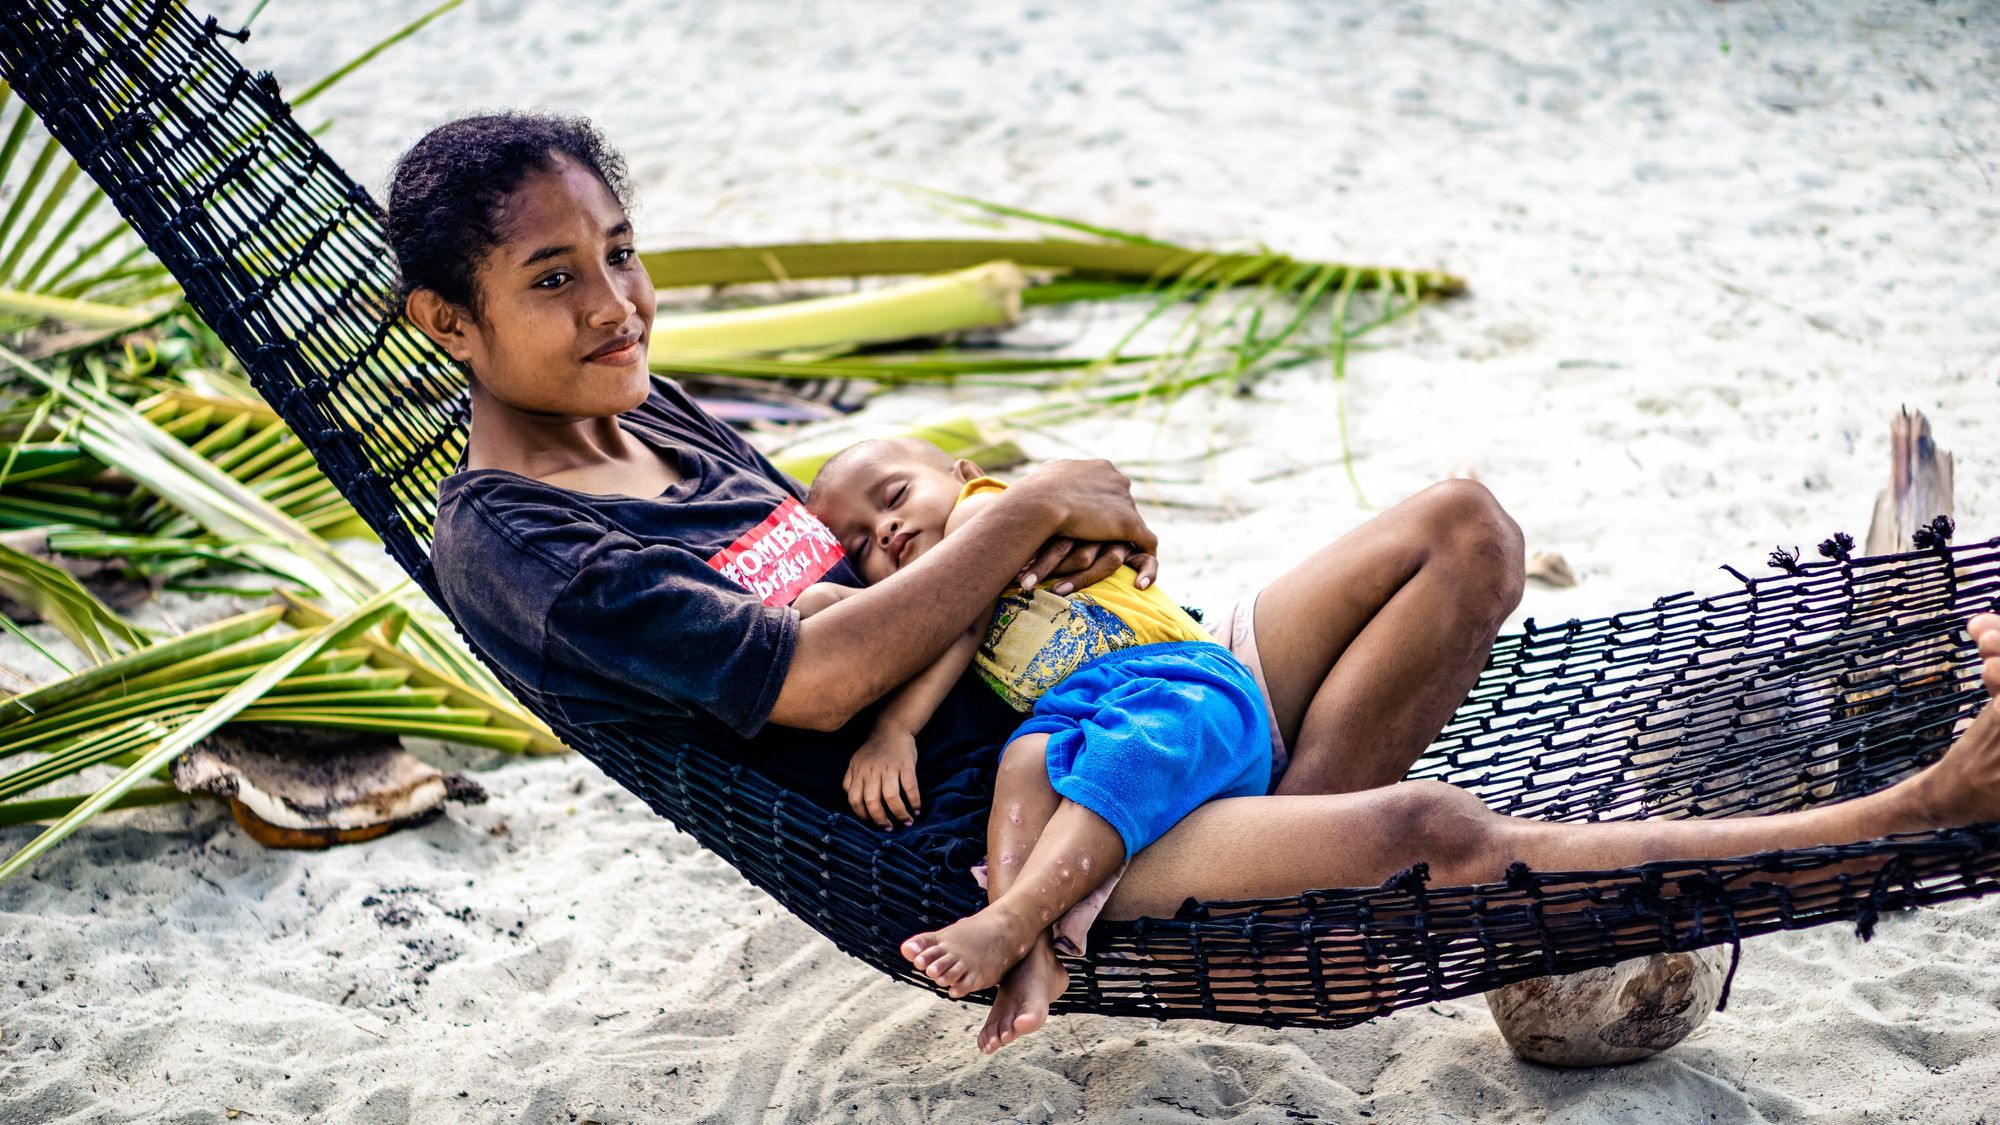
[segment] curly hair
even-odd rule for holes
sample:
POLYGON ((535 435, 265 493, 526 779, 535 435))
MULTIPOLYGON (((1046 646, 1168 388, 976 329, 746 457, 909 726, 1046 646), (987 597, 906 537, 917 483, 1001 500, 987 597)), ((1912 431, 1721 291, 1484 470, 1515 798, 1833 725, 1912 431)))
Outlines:
POLYGON ((629 206, 625 162, 584 117, 506 112, 460 118, 431 130, 400 157, 391 176, 385 231, 398 265, 397 304, 400 308, 414 288, 428 288, 450 303, 481 313, 474 271, 486 254, 502 240, 497 219, 504 199, 532 172, 549 170, 565 157, 594 172, 623 206, 629 206))

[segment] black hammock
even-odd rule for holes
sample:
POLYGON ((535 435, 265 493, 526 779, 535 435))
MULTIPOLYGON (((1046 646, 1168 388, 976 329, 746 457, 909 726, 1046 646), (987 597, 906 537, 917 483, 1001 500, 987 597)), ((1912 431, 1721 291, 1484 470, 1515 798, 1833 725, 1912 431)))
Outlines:
MULTIPOLYGON (((1951 549, 1939 526, 1910 554, 1853 560, 1844 536, 1823 545, 1824 562, 1773 556, 1784 572, 1708 598, 1677 594, 1630 613, 1538 626, 1498 639, 1485 675, 1410 776, 1450 780, 1506 814, 1566 821, 1763 814, 1858 795, 1931 762, 1984 699, 1962 621, 2000 597, 2000 540, 1951 549)), ((463 386, 452 363, 384 311, 394 275, 376 203, 334 164, 295 119, 269 74, 248 75, 218 41, 237 34, 166 0, 0 0, 0 72, 129 220, 398 562, 437 600, 426 557, 436 485, 462 449, 463 386)), ((1420 864, 1377 888, 1320 890, 1278 900, 1188 903, 1173 917, 1100 923, 1056 1010, 1329 1027, 1522 979, 1847 919, 1867 938, 1881 911, 1987 893, 2000 871, 2000 825, 1729 859, 1585 872, 1510 871, 1502 883, 1431 887, 1420 864), (1822 878, 1778 885, 1766 874, 1829 869, 1822 878)), ((966 915, 983 904, 972 882, 847 816, 827 811, 704 746, 650 744, 606 729, 574 729, 544 715, 570 744, 845 951, 896 977, 929 988, 895 951, 900 939, 966 915)))

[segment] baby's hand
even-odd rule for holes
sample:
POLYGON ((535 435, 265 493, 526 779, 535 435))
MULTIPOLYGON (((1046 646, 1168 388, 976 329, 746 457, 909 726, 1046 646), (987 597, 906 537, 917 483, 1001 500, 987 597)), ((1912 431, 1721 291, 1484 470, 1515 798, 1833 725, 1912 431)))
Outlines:
POLYGON ((877 729, 851 759, 843 783, 851 807, 857 816, 887 830, 899 823, 907 827, 921 811, 916 774, 917 749, 913 735, 905 732, 877 729))

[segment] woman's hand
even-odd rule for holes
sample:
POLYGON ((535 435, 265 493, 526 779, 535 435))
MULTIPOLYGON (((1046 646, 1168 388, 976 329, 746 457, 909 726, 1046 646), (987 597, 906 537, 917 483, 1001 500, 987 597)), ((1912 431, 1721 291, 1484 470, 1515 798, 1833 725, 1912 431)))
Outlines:
POLYGON ((1136 585, 1140 590, 1149 587, 1155 579, 1158 565, 1155 555, 1141 551, 1132 543, 1081 542, 1067 537, 1058 537, 1049 541, 1031 562, 1017 575, 1016 582, 1025 589, 1032 589, 1038 582, 1051 583, 1054 594, 1065 595, 1110 576, 1120 565, 1129 565, 1137 572, 1136 585))
POLYGON ((1140 586, 1150 585, 1158 566, 1152 555, 1158 541, 1139 514, 1130 494, 1130 481, 1108 461, 1050 461, 1027 474, 1010 492, 1051 506, 1058 518, 1057 534, 1025 566, 1016 579, 1026 589, 1049 577, 1058 577, 1073 590, 1105 577, 1129 562, 1140 575, 1140 586))

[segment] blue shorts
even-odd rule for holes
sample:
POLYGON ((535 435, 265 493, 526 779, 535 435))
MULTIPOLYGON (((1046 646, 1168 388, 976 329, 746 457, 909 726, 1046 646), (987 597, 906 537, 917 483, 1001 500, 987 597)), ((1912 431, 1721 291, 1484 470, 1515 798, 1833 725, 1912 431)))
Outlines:
POLYGON ((1266 794, 1270 783, 1272 756, 1268 714, 1260 690, 1250 671, 1223 646, 1205 640, 1142 645, 1110 652, 1079 668, 1040 698, 1013 738, 1047 733, 1047 770, 1054 791, 1106 819, 1124 839, 1127 857, 1156 840, 1198 805, 1217 798, 1266 794))

